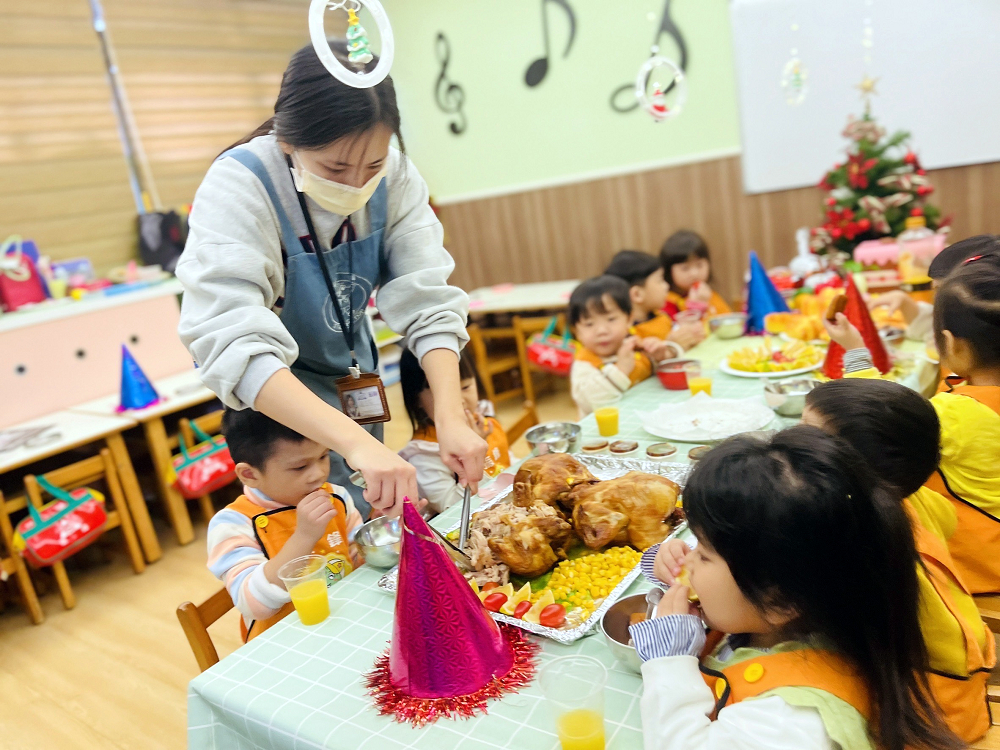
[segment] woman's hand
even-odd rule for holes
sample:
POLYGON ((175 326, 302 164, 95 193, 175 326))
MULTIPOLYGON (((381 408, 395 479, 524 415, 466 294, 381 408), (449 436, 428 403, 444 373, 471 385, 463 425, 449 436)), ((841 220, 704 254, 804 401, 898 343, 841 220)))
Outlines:
POLYGON ((435 419, 441 459, 447 467, 457 475, 461 486, 470 486, 474 494, 478 491, 478 485, 484 474, 485 459, 488 448, 485 440, 472 429, 463 417, 462 419, 450 419, 446 421, 435 419))
POLYGON ((865 348, 865 343, 859 331, 849 320, 843 313, 837 313, 835 322, 828 321, 825 316, 822 318, 823 324, 829 334, 832 341, 839 344, 846 350, 850 350, 860 348, 865 348))
POLYGON ((343 455, 349 466, 361 472, 366 485, 363 495, 366 502, 382 514, 392 517, 400 516, 405 499, 417 500, 419 496, 415 468, 372 437, 362 445, 353 445, 350 454, 343 455))
POLYGON ((662 543, 659 547, 655 558, 653 571, 656 578, 668 585, 673 585, 676 578, 680 573, 686 556, 690 553, 691 549, 686 543, 677 539, 672 539, 662 543))
POLYGON ((870 298, 867 303, 870 311, 878 307, 885 307, 891 317, 897 310, 901 312, 907 324, 911 323, 917 316, 919 312, 919 306, 908 294, 900 290, 893 290, 870 298))

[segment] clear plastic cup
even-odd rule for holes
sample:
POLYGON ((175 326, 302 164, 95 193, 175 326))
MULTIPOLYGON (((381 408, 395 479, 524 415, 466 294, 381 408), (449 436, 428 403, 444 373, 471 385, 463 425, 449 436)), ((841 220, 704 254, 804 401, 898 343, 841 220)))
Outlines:
POLYGON ((306 555, 289 561, 279 569, 278 576, 282 581, 303 624, 308 626, 321 623, 329 616, 330 612, 327 588, 327 573, 326 558, 321 555, 306 555))
POLYGON ((555 659, 543 666, 539 673, 539 683, 553 715, 556 730, 563 750, 605 750, 604 720, 604 691, 607 675, 605 667, 596 659, 585 656, 575 655, 555 659))

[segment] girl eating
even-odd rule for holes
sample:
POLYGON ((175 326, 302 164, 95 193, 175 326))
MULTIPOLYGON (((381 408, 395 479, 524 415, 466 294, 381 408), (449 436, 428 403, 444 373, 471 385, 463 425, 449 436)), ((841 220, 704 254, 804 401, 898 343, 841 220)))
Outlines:
POLYGON ((688 310, 701 312, 710 316, 730 312, 730 308, 723 298, 708 285, 711 275, 711 264, 708 247, 701 236, 691 230, 679 230, 667 239, 659 253, 666 280, 670 288, 664 310, 671 318, 676 319, 679 313, 688 310))

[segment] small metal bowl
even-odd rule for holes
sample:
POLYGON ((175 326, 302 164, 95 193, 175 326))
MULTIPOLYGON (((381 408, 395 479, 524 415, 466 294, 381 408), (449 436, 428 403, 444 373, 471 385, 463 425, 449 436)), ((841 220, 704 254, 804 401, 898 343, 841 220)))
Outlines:
POLYGON ((709 321, 710 330, 721 339, 733 339, 738 338, 744 335, 747 318, 745 313, 736 312, 723 314, 712 317, 709 321))
POLYGON ((364 554, 366 562, 376 568, 385 569, 391 568, 399 563, 400 553, 400 541, 401 535, 399 518, 389 518, 384 516, 369 521, 361 526, 356 534, 355 540, 364 554))
POLYGON ((600 627, 609 649, 616 659, 635 672, 641 674, 641 661, 635 648, 629 644, 630 637, 628 630, 630 622, 630 615, 637 613, 645 613, 647 609, 646 595, 643 593, 622 598, 609 608, 600 621, 600 627))
POLYGON ((765 400, 768 406, 781 416, 792 417, 800 416, 804 410, 806 397, 818 384, 817 380, 805 378, 800 378, 782 381, 776 381, 765 380, 764 389, 765 400))
POLYGON ((881 329, 879 332, 880 337, 884 344, 893 348, 898 348, 905 337, 905 331, 900 328, 891 326, 881 329))
POLYGON ((525 438, 532 450, 532 455, 536 456, 551 453, 578 453, 580 448, 582 429, 579 424, 567 422, 553 422, 536 426, 526 433, 525 438))

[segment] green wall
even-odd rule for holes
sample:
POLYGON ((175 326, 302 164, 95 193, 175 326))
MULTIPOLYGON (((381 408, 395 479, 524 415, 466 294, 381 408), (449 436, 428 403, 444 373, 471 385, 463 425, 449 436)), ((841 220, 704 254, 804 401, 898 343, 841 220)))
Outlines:
MULTIPOLYGON (((633 81, 660 24, 664 0, 629 0, 613 4, 596 0, 569 0, 577 15, 577 38, 568 58, 561 58, 568 35, 567 15, 553 1, 547 4, 553 53, 548 75, 540 85, 530 89, 523 80, 527 66, 544 52, 540 0, 382 0, 396 32, 396 57, 392 73, 399 94, 407 149, 440 202, 629 170, 676 160, 708 158, 739 148, 738 120, 727 0, 674 0, 671 14, 687 40, 689 92, 686 110, 677 118, 658 124, 645 112, 615 113, 608 104, 612 92, 622 84, 633 81), (440 72, 435 43, 438 32, 445 32, 452 50, 448 78, 464 88, 468 129, 458 137, 449 130, 453 118, 436 107, 435 89, 440 72)), ((665 35, 660 45, 667 56, 678 60, 674 41, 665 35)))

